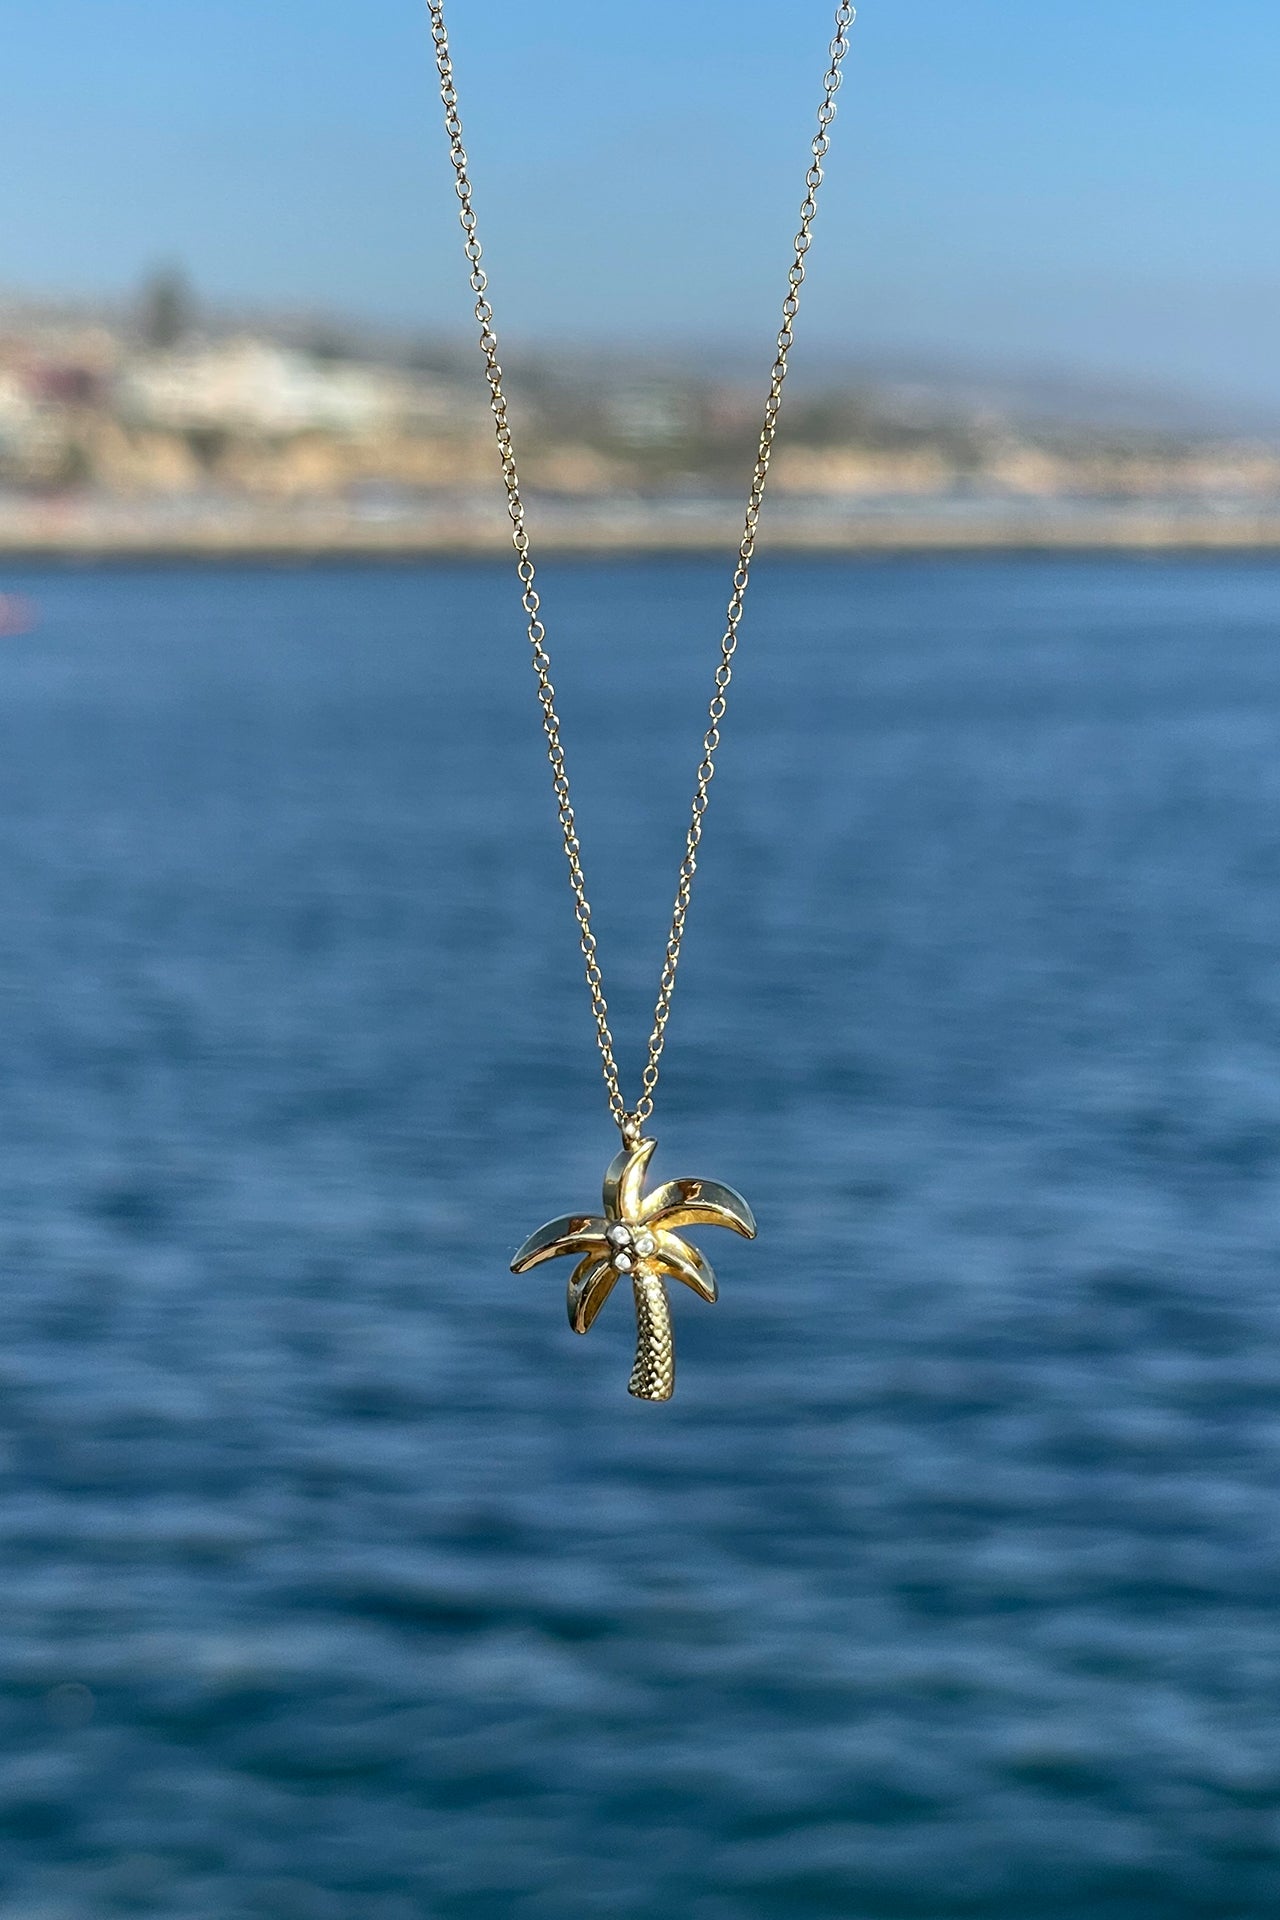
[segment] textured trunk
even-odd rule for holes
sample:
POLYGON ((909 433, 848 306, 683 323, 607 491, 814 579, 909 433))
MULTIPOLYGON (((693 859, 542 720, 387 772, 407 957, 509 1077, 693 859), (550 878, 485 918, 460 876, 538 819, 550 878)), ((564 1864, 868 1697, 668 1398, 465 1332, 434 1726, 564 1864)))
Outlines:
POLYGON ((672 1330, 668 1299, 664 1282, 659 1276, 641 1272, 632 1276, 637 1322, 636 1358, 628 1389, 633 1396, 649 1400, 665 1400, 671 1398, 674 1388, 674 1355, 672 1330))

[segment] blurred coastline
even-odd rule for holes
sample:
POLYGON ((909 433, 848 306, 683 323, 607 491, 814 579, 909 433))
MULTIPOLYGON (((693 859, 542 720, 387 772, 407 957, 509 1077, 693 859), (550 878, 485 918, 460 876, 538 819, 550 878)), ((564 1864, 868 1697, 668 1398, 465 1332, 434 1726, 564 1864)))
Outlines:
MULTIPOLYGON (((0 301, 0 555, 12 558, 482 555, 503 550, 509 540, 481 371, 466 343, 395 338, 314 319, 206 316, 178 274, 161 274, 127 310, 0 301)), ((1124 403, 1103 407, 1012 383, 893 377, 848 367, 794 382, 770 482, 769 537, 774 547, 804 552, 1009 549, 1226 550, 1280 548, 1280 429, 1124 403)), ((536 505, 541 547, 562 552, 720 551, 735 536, 758 423, 761 380, 736 369, 688 367, 635 356, 556 357, 512 355, 522 476, 536 505)))

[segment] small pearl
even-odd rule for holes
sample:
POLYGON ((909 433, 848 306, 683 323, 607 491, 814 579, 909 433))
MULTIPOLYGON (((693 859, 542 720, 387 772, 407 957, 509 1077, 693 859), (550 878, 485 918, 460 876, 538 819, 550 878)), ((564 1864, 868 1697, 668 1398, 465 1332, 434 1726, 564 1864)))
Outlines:
POLYGON ((608 1228, 606 1238, 613 1247, 625 1247, 631 1242, 631 1231, 624 1223, 616 1223, 608 1228))
POLYGON ((630 1255, 621 1251, 614 1254, 612 1263, 615 1269, 620 1272, 626 1272, 631 1270, 633 1263, 630 1255))
POLYGON ((634 1246, 636 1253, 642 1257, 649 1257, 656 1251, 657 1243, 652 1233, 645 1230, 634 1236, 634 1246))

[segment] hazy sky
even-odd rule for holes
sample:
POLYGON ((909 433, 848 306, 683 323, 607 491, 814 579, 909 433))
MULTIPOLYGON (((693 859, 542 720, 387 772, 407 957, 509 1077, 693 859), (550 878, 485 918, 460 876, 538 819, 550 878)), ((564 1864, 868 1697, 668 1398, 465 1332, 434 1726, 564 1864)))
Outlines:
MULTIPOLYGON (((1075 0, 1067 7, 1022 0, 867 0, 854 31, 804 319, 811 342, 896 355, 1077 367, 1280 403, 1280 24, 1276 0, 1075 0)), ((434 327, 461 325, 467 305, 423 6, 406 0, 0 0, 0 283, 43 291, 121 290, 155 260, 181 260, 202 289, 219 299, 312 305, 434 327)), ((764 343, 772 329, 830 25, 827 0, 657 0, 631 8, 586 0, 453 0, 449 17, 498 315, 507 334, 764 343)))

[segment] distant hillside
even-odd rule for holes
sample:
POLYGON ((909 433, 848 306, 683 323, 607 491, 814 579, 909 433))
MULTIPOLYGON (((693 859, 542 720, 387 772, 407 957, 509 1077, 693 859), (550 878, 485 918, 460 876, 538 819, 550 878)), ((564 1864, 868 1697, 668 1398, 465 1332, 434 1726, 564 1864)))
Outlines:
MULTIPOLYGON (((132 514, 330 515, 334 525, 359 516, 389 519, 496 498, 497 474, 487 396, 474 343, 464 338, 423 339, 315 317, 203 312, 171 275, 129 309, 0 300, 0 506, 54 500, 128 504, 132 514)), ((772 464, 771 492, 797 514, 930 515, 939 525, 1014 524, 1022 515, 1150 505, 1180 515, 1268 518, 1280 510, 1280 431, 1233 428, 1191 403, 1052 374, 981 375, 969 369, 874 369, 817 356, 789 384, 784 426, 772 464)), ((621 352, 568 353, 517 346, 506 354, 522 474, 534 495, 597 516, 611 500, 630 513, 644 503, 727 505, 739 499, 755 453, 765 369, 738 360, 707 365, 621 352)))

